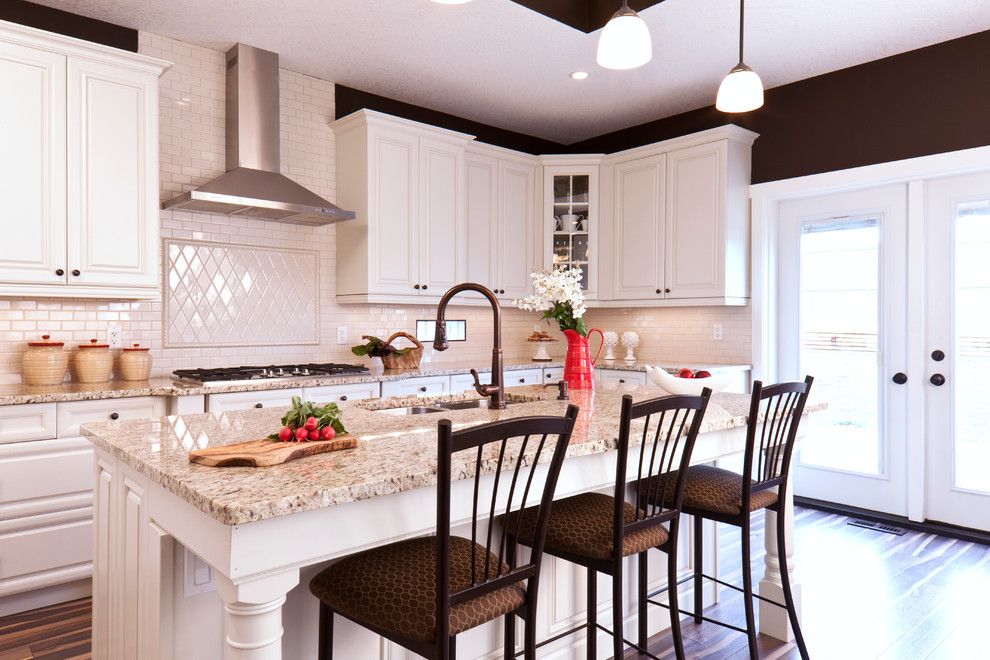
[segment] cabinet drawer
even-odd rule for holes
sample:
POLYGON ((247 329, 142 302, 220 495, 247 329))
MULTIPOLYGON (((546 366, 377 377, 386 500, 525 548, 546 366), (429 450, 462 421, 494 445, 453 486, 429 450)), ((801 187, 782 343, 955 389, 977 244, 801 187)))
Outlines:
POLYGON ((303 389, 303 400, 313 401, 321 404, 331 402, 342 402, 373 398, 379 398, 381 386, 379 382, 359 383, 320 387, 309 387, 303 389))
POLYGON ((18 577, 85 563, 91 562, 93 535, 91 517, 71 522, 14 532, 7 534, 0 534, 0 556, 3 560, 0 564, 0 592, 5 591, 3 581, 18 577))
POLYGON ((52 403, 45 404, 33 404, 6 406, 0 407, 0 444, 16 442, 54 438, 56 434, 56 404, 52 403))
POLYGON ((89 492, 92 488, 92 446, 86 439, 77 437, 10 444, 0 447, 0 519, 6 505, 26 500, 80 492, 89 492))
POLYGON ((556 383, 563 379, 564 369, 561 367, 556 367, 552 368, 543 368, 543 381, 545 384, 550 383, 556 383))
POLYGON ((426 396, 440 394, 447 392, 450 386, 450 379, 446 376, 434 376, 430 377, 413 378, 397 381, 387 381, 382 383, 382 397, 406 396, 426 396))
POLYGON ((206 411, 210 413, 220 413, 230 411, 269 408, 289 408, 293 396, 302 396, 303 391, 300 387, 291 389, 215 394, 207 395, 206 411))
POLYGON ((166 405, 164 397, 136 397, 134 398, 88 401, 65 402, 57 404, 58 427, 58 437, 79 436, 79 426, 84 423, 114 420, 141 419, 162 417, 166 415, 166 405))
POLYGON ((504 373, 504 387, 518 387, 530 385, 538 385, 542 383, 542 369, 532 369, 508 371, 504 373))
POLYGON ((594 373, 596 381, 602 383, 611 383, 623 385, 646 385, 646 372, 628 370, 596 369, 594 373))

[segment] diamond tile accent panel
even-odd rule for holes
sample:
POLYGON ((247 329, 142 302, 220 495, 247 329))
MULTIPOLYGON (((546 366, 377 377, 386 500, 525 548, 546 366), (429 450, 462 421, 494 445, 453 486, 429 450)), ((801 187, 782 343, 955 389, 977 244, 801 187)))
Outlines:
POLYGON ((164 282, 164 343, 166 347, 217 346, 276 346, 320 343, 318 255, 316 251, 263 248, 244 245, 185 240, 164 240, 163 244, 164 282))

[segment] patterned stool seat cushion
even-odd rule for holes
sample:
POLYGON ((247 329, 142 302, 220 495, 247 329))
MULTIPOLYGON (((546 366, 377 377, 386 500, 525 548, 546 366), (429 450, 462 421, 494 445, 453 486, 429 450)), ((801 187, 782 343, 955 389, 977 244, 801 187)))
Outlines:
MULTIPOLYGON (((733 515, 740 515, 742 507, 742 476, 737 473, 707 465, 689 466, 685 487, 682 509, 686 514, 693 511, 733 515)), ((769 489, 751 494, 750 511, 755 511, 777 503, 777 493, 769 489)), ((668 480, 664 500, 665 506, 672 506, 677 472, 672 472, 668 480)), ((655 483, 648 497, 655 502, 658 487, 655 483)))
MULTIPOLYGON (((598 493, 585 493, 553 502, 544 550, 552 554, 561 552, 576 556, 602 560, 611 559, 613 542, 614 499, 610 496, 598 493)), ((660 524, 628 533, 623 538, 622 556, 633 555, 663 544, 668 538, 668 531, 660 524)), ((532 546, 538 508, 534 507, 509 514, 504 522, 511 534, 516 531, 517 516, 522 515, 522 521, 519 528, 519 541, 525 545, 532 546)), ((626 501, 624 519, 627 523, 636 520, 636 511, 633 505, 626 501)))
MULTIPOLYGON (((325 569, 310 582, 310 591, 333 610, 359 623, 367 624, 411 640, 426 642, 436 641, 436 538, 431 536, 402 541, 349 556, 325 569)), ((454 635, 500 617, 523 606, 526 595, 525 587, 520 583, 502 588, 452 607, 450 613, 450 634, 454 635)), ((485 548, 461 537, 451 537, 450 576, 451 594, 471 586, 471 546, 476 545, 476 575, 479 582, 485 577, 485 548)), ((494 577, 499 564, 496 556, 490 553, 489 576, 494 577)), ((507 572, 510 568, 502 561, 502 571, 507 572)))

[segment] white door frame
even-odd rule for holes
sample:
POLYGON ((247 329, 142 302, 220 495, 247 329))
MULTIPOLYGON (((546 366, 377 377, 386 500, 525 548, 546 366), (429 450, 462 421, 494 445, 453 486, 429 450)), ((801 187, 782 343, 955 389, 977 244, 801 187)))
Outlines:
MULTIPOLYGON (((751 186, 752 216, 752 350, 753 378, 772 382, 778 378, 779 370, 777 360, 779 305, 777 292, 778 280, 779 203, 785 200, 899 183, 908 185, 908 288, 911 293, 908 299, 908 315, 909 323, 907 340, 908 406, 920 416, 923 409, 926 344, 924 325, 925 264, 924 235, 925 200, 924 180, 990 170, 990 146, 987 146, 758 184, 751 186)), ((924 488, 914 488, 911 484, 924 484, 925 472, 924 419, 907 425, 907 508, 909 520, 923 521, 926 517, 924 488)))

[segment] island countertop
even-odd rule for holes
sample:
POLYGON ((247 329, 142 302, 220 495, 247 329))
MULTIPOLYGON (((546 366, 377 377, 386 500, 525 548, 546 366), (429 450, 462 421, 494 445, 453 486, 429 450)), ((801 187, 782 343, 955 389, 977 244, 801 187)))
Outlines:
MULTIPOLYGON (((188 451, 260 438, 279 429, 282 410, 269 409, 83 424, 80 432, 95 445, 224 524, 235 525, 385 495, 436 484, 436 445, 437 421, 448 417, 457 429, 501 419, 533 415, 562 415, 570 402, 582 409, 566 455, 572 457, 615 450, 621 395, 629 392, 637 401, 665 394, 655 386, 616 386, 573 392, 569 402, 555 400, 552 390, 531 386, 506 390, 513 404, 501 412, 483 408, 401 417, 379 412, 380 408, 427 404, 435 399, 452 400, 478 397, 472 394, 366 400, 343 405, 343 422, 360 441, 355 449, 313 456, 270 468, 229 467, 213 468, 189 463, 188 451)), ((715 394, 712 399, 702 427, 703 433, 745 426, 750 397, 739 394, 715 394)), ((482 468, 493 472, 493 464, 482 468)))

